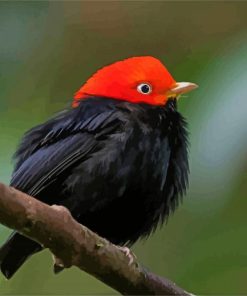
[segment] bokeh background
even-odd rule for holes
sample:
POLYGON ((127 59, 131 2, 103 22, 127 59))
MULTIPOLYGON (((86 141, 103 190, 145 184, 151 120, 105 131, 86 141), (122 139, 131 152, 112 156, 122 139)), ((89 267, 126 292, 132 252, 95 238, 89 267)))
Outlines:
MULTIPOLYGON (((72 2, 0 2, 0 182, 9 183, 13 163, 11 157, 21 136, 26 130, 43 121, 70 104, 73 94, 96 69, 117 60, 136 55, 153 55, 162 60, 178 81, 193 81, 201 86, 179 102, 179 110, 188 118, 191 136, 190 163, 191 168, 190 189, 182 205, 171 218, 168 224, 147 240, 136 244, 133 249, 140 261, 154 272, 167 277, 195 294, 247 294, 247 220, 246 216, 247 204, 247 118, 247 2, 151 2, 146 1, 72 2)), ((47 295, 118 294, 113 290, 91 277, 75 268, 67 270, 56 276, 52 273, 52 260, 49 252, 45 251, 29 260, 10 282, 0 276, 0 294, 47 295)), ((10 230, 0 226, 0 244, 5 240, 10 230)))

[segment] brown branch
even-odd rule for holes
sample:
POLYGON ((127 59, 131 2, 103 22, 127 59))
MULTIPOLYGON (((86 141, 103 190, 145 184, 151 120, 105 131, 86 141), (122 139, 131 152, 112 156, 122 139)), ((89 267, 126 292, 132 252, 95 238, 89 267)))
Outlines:
POLYGON ((133 264, 129 264, 129 259, 119 248, 91 231, 74 220, 69 212, 66 208, 58 206, 50 206, 13 188, 0 183, 0 222, 6 226, 16 230, 28 237, 38 242, 46 248, 49 248, 55 257, 57 262, 67 268, 73 265, 90 274, 121 293, 125 295, 193 295, 186 292, 167 279, 158 276, 146 270, 134 260, 133 264))

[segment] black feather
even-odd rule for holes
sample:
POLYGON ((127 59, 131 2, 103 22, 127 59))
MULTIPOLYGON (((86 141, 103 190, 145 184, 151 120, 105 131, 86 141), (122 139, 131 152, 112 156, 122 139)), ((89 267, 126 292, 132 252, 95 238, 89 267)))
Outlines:
MULTIPOLYGON (((130 246, 140 238, 148 237, 158 226, 163 224, 178 205, 187 188, 189 168, 187 147, 188 139, 185 119, 178 113, 175 100, 169 101, 164 107, 145 104, 133 104, 128 102, 104 98, 92 98, 83 100, 77 108, 65 111, 59 114, 45 123, 38 126, 26 133, 15 154, 16 164, 10 185, 49 204, 60 204, 66 206, 71 212, 75 219, 115 244, 130 246)), ((0 263, 2 271, 6 274, 8 270, 8 253, 1 257, 2 249, 0 249, 0 263)), ((16 262, 16 268, 11 267, 11 276, 19 268, 20 264, 16 262)), ((17 252, 27 258, 24 250, 18 249, 17 252)), ((10 244, 8 249, 12 252, 10 244)))

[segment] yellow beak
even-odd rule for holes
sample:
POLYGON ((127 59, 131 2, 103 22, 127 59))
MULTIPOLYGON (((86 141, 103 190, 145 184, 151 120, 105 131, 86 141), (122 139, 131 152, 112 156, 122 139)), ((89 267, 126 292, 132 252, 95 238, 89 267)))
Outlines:
POLYGON ((194 88, 195 90, 198 86, 197 84, 189 82, 179 82, 175 84, 173 88, 168 91, 167 96, 174 97, 176 97, 182 94, 184 94, 193 90, 194 88))

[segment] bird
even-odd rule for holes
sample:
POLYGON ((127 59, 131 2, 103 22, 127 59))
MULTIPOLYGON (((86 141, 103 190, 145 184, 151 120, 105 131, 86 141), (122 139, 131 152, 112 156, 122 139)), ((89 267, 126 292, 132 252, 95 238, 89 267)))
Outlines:
MULTIPOLYGON (((139 240, 146 239, 164 224, 182 201, 188 189, 190 168, 189 163, 189 136, 187 119, 178 111, 177 102, 182 96, 198 87, 194 82, 177 82, 160 59, 147 55, 145 56, 132 56, 115 61, 100 68, 92 74, 74 94, 69 106, 54 114, 47 120, 31 128, 24 133, 13 156, 14 166, 10 182, 11 186, 49 205, 60 205, 67 208, 75 220, 120 247, 130 247, 139 240)), ((0 249, 0 270, 6 278, 10 279, 31 256, 43 250, 43 246, 14 230, 0 249)))

